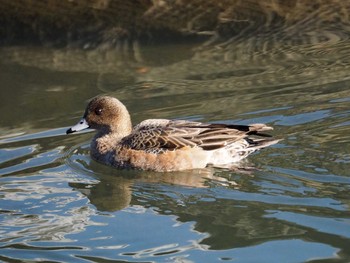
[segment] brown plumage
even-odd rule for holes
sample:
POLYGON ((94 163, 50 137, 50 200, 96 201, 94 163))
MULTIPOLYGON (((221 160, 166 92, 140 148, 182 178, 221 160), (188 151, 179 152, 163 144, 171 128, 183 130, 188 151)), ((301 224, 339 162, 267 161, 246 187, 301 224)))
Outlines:
MULTIPOLYGON (((271 136, 261 133, 261 132, 273 129, 263 124, 256 124, 248 126, 242 125, 208 124, 203 123, 178 120, 164 120, 163 122, 155 123, 151 122, 154 120, 149 120, 143 122, 135 127, 132 133, 126 137, 122 139, 121 144, 127 145, 131 148, 137 150, 143 150, 149 152, 161 152, 180 149, 186 146, 193 147, 199 147, 205 150, 213 150, 224 147, 237 141, 252 135, 268 137, 271 136)), ((251 144, 256 146, 270 140, 250 140, 251 144)))
POLYGON ((92 99, 88 105, 83 118, 78 124, 67 131, 68 134, 88 127, 96 129, 97 133, 91 144, 91 154, 93 159, 106 164, 118 167, 127 167, 159 171, 172 171, 199 168, 203 168, 209 164, 216 166, 226 166, 238 162, 256 150, 275 144, 279 140, 272 140, 265 132, 273 129, 265 124, 239 125, 213 124, 179 120, 153 119, 144 121, 132 128, 129 114, 125 106, 118 100, 111 97, 103 96, 92 99))

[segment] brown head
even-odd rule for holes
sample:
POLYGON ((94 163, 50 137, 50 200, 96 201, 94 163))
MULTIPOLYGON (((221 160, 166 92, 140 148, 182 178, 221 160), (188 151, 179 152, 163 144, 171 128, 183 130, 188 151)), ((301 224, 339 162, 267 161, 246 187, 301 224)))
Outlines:
POLYGON ((106 134, 109 133, 117 133, 123 136, 130 134, 132 128, 131 123, 130 116, 125 106, 117 99, 113 97, 107 96, 99 96, 92 99, 87 106, 83 117, 78 124, 67 130, 67 134, 82 130, 88 128, 96 129, 99 132, 106 134))

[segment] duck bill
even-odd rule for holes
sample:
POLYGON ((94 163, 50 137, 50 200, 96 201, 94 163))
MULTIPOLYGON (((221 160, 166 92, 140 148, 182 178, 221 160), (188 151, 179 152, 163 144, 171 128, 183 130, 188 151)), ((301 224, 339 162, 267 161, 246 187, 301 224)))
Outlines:
POLYGON ((66 131, 66 134, 68 134, 83 130, 89 128, 89 126, 85 119, 86 118, 82 118, 78 123, 66 131))

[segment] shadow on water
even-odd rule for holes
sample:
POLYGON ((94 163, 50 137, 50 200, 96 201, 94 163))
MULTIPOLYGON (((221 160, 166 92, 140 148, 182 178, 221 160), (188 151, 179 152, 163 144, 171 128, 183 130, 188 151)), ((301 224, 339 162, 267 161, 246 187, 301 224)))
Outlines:
MULTIPOLYGON (((234 7, 221 12, 208 11, 217 31, 206 31, 195 23, 187 23, 190 16, 173 28, 184 32, 212 34, 205 41, 183 42, 175 44, 151 45, 136 41, 122 49, 112 45, 89 48, 54 48, 34 46, 4 46, 0 48, 1 111, 0 126, 0 261, 93 262, 109 261, 126 262, 219 262, 223 261, 254 262, 348 262, 350 258, 349 212, 350 160, 349 140, 350 124, 350 63, 348 2, 310 3, 299 1, 275 2, 237 1, 234 7), (209 169, 164 174, 140 171, 112 169, 96 163, 89 157, 89 143, 93 133, 65 136, 64 131, 81 117, 87 100, 103 92, 118 97, 129 109, 135 124, 147 118, 166 118, 242 124, 266 123, 274 127, 273 135, 283 141, 248 157, 249 165, 258 168, 247 174, 231 170, 209 169)), ((161 12, 154 19, 163 19, 171 8, 156 6, 146 14, 161 12)), ((192 22, 201 21, 201 16, 193 16, 192 22)))

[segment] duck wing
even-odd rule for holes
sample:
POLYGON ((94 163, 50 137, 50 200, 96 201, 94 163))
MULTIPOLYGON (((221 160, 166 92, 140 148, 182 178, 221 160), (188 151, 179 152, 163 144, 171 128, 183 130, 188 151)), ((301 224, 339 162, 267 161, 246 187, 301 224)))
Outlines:
POLYGON ((184 147, 199 147, 205 150, 213 150, 221 148, 252 135, 263 136, 270 136, 261 132, 272 130, 272 128, 263 124, 243 125, 214 124, 177 120, 146 120, 136 126, 131 134, 122 140, 122 144, 127 147, 132 149, 158 153, 170 150, 180 149, 184 147))

